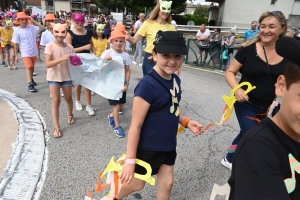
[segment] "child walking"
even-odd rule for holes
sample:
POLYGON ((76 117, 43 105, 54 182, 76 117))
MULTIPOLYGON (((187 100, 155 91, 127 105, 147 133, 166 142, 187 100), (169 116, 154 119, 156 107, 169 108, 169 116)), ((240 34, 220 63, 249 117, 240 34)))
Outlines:
MULTIPOLYGON (((72 16, 73 20, 74 28, 68 31, 67 35, 66 40, 67 43, 73 46, 76 53, 89 53, 92 49, 93 45, 92 40, 92 32, 84 28, 85 18, 85 14, 74 14, 73 12, 72 16)), ((96 115, 91 105, 91 90, 85 88, 86 106, 86 110, 90 116, 96 115)), ((74 88, 76 100, 75 105, 76 110, 80 111, 83 110, 82 105, 80 101, 81 93, 81 85, 80 85, 74 88)))
POLYGON ((179 104, 181 96, 180 78, 174 74, 182 65, 185 56, 188 52, 182 33, 171 31, 162 32, 158 31, 154 41, 153 58, 156 64, 142 80, 138 84, 135 88, 132 113, 132 118, 128 136, 126 161, 122 171, 120 177, 124 182, 119 193, 114 199, 119 200, 134 192, 142 189, 146 182, 133 177, 133 173, 145 174, 146 170, 142 167, 134 164, 136 159, 142 160, 150 164, 152 169, 152 175, 157 174, 157 180, 158 186, 156 199, 161 200, 165 200, 170 199, 174 178, 173 174, 176 157, 176 136, 179 122, 184 127, 188 128, 197 136, 203 133, 202 125, 180 113, 179 104))
POLYGON ((97 24, 92 39, 93 44, 95 51, 95 55, 99 57, 100 57, 103 52, 107 49, 108 45, 108 40, 105 38, 104 31, 106 25, 104 24, 97 24))
POLYGON ((67 104, 68 112, 67 124, 73 124, 75 121, 73 113, 72 87, 72 83, 69 70, 68 63, 71 54, 74 53, 74 48, 70 45, 64 42, 64 40, 67 34, 67 30, 66 29, 67 25, 58 23, 59 24, 50 23, 53 28, 53 33, 55 40, 47 44, 44 52, 46 61, 47 71, 47 79, 51 96, 52 96, 52 115, 54 126, 54 130, 53 137, 57 138, 61 137, 60 127, 59 122, 59 117, 60 95, 60 88, 62 88, 64 93, 64 97, 67 104))
POLYGON ((12 27, 13 25, 12 21, 10 20, 5 20, 5 24, 3 28, 0 29, 0 33, 1 47, 2 47, 4 52, 5 52, 6 58, 6 59, 8 66, 7 66, 10 71, 12 69, 16 70, 17 68, 15 65, 15 57, 13 43, 11 42, 13 35, 14 31, 12 27), (11 64, 10 55, 12 56, 12 62, 11 64))
POLYGON ((126 92, 128 88, 129 84, 130 74, 130 64, 131 62, 129 54, 123 51, 122 49, 128 36, 123 34, 123 32, 117 29, 116 29, 111 32, 111 38, 110 36, 109 41, 111 44, 111 49, 105 50, 101 56, 101 58, 102 58, 106 60, 112 60, 113 57, 120 56, 123 60, 125 72, 125 75, 124 86, 122 90, 123 94, 122 93, 122 98, 118 100, 109 100, 109 105, 113 106, 113 110, 108 116, 109 121, 109 125, 113 128, 115 133, 117 137, 125 137, 125 133, 120 125, 119 116, 119 112, 123 112, 122 111, 126 102, 126 92))
MULTIPOLYGON (((25 65, 26 71, 26 77, 29 84, 27 89, 31 92, 36 92, 35 88, 36 84, 33 79, 34 66, 36 61, 36 57, 38 53, 38 50, 36 46, 36 38, 39 32, 39 31, 44 30, 44 26, 43 26, 37 22, 31 17, 27 16, 24 12, 18 12, 17 15, 17 19, 19 23, 18 27, 14 29, 14 33, 13 36, 12 41, 14 44, 14 49, 15 55, 18 55, 18 51, 20 48, 21 55, 23 59, 25 65), (30 20, 32 24, 38 25, 36 26, 28 25, 28 20, 30 20)), ((18 64, 18 56, 15 56, 15 60, 18 64)))

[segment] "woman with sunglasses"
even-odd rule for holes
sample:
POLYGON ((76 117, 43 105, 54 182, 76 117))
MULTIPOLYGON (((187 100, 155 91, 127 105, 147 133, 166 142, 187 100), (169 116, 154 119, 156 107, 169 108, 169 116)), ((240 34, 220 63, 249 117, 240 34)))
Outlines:
POLYGON ((234 105, 235 111, 239 124, 241 130, 228 149, 230 151, 221 162, 226 168, 232 169, 232 162, 235 150, 239 142, 247 130, 257 124, 257 122, 265 118, 268 109, 275 98, 275 84, 278 77, 284 73, 287 60, 276 53, 275 48, 275 44, 278 39, 285 36, 287 31, 287 22, 283 12, 278 11, 277 11, 263 13, 259 19, 259 33, 244 43, 237 53, 226 73, 225 77, 227 82, 232 89, 240 83, 244 82, 248 82, 257 87, 248 94, 244 94, 246 87, 242 87, 235 92, 235 96, 237 101, 234 105), (243 75, 238 83, 235 76, 239 72, 243 75))
POLYGON ((211 50, 210 54, 212 57, 212 61, 211 68, 214 68, 216 64, 216 63, 220 63, 220 54, 222 38, 221 30, 220 28, 216 28, 214 31, 214 33, 212 37, 211 35, 210 42, 211 44, 209 45, 213 46, 211 50))
POLYGON ((155 63, 152 58, 152 51, 154 47, 153 43, 155 39, 156 34, 159 30, 164 31, 176 31, 176 30, 173 24, 171 24, 171 14, 170 16, 172 2, 170 1, 166 1, 158 0, 157 4, 151 13, 149 19, 145 21, 138 31, 134 36, 134 37, 129 36, 128 40, 132 45, 137 43, 139 41, 144 37, 146 38, 147 42, 147 44, 145 50, 144 58, 142 66, 144 76, 154 67, 155 63))

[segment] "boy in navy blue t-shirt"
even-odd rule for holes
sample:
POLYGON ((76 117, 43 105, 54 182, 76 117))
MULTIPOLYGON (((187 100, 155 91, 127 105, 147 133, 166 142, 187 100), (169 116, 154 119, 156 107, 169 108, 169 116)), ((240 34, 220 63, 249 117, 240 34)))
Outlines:
POLYGON ((145 169, 135 163, 136 158, 149 163, 152 169, 152 175, 157 174, 158 186, 156 199, 170 199, 174 176, 173 174, 176 157, 176 140, 178 123, 181 123, 183 127, 189 128, 196 136, 203 133, 203 126, 197 122, 180 114, 179 103, 181 98, 180 79, 173 73, 179 70, 188 51, 182 33, 171 31, 162 32, 158 30, 154 43, 153 58, 156 64, 150 71, 138 84, 135 89, 134 96, 132 114, 132 119, 128 135, 126 162, 121 173, 120 178, 125 182, 122 186, 120 191, 114 199, 121 199, 135 191, 142 189, 145 185, 145 181, 133 177, 133 173, 145 174, 145 169))

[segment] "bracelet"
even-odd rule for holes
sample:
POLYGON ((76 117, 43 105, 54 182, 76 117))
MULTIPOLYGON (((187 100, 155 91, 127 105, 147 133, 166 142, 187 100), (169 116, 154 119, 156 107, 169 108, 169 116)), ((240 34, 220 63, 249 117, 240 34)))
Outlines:
POLYGON ((136 159, 130 159, 126 158, 125 163, 131 164, 135 164, 136 163, 136 159))
POLYGON ((187 117, 185 117, 182 122, 181 125, 185 128, 187 128, 188 123, 191 119, 187 117))

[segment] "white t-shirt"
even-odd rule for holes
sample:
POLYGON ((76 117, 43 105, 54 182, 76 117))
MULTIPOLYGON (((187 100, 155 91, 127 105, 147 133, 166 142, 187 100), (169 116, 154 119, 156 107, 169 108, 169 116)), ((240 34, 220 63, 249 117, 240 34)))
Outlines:
POLYGON ((36 44, 36 38, 39 32, 39 27, 37 26, 28 25, 24 28, 22 28, 18 27, 14 29, 14 32, 12 40, 13 43, 19 44, 19 47, 21 54, 22 57, 33 57, 37 55, 38 54, 38 50, 36 44))
POLYGON ((85 18, 84 26, 88 26, 88 19, 86 15, 85 18))
POLYGON ((131 62, 129 54, 123 51, 122 53, 119 53, 115 51, 111 48, 112 49, 105 50, 102 54, 100 58, 104 59, 106 55, 110 55, 112 58, 112 59, 117 56, 119 56, 123 59, 124 67, 128 65, 129 66, 131 62))
POLYGON ((171 23, 172 24, 175 26, 176 29, 177 25, 177 24, 175 20, 172 20, 171 23))
POLYGON ((47 30, 43 32, 41 38, 40 44, 41 46, 45 46, 50 42, 54 41, 55 39, 54 35, 48 30, 47 30))
POLYGON ((142 23, 139 19, 138 22, 137 20, 134 27, 138 30, 141 26, 142 26, 143 22, 142 23))
MULTIPOLYGON (((196 35, 197 36, 199 36, 201 38, 205 38, 207 35, 208 37, 207 41, 208 39, 209 41, 210 36, 210 32, 207 28, 203 34, 199 29, 196 35)), ((199 42, 200 46, 208 46, 206 45, 210 42, 206 41, 208 42, 201 41, 199 42)))

